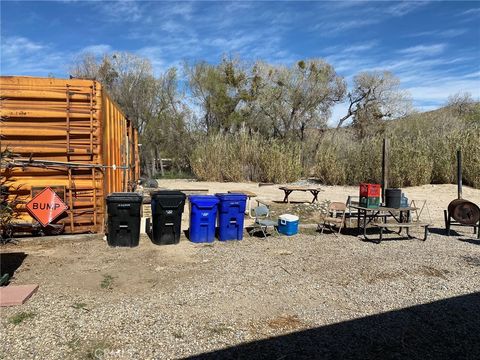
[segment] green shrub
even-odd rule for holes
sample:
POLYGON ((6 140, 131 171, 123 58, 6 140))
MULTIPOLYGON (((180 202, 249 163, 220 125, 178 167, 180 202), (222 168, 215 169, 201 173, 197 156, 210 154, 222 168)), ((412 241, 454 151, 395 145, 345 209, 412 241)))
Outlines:
POLYGON ((17 325, 23 322, 24 321, 34 317, 36 314, 32 312, 20 312, 15 314, 8 319, 9 323, 16 325, 17 325))

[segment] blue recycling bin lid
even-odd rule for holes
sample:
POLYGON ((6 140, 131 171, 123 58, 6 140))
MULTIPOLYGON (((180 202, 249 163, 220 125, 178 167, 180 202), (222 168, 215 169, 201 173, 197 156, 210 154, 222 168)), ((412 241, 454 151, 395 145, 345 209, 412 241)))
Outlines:
POLYGON ((216 195, 220 201, 219 206, 219 210, 221 213, 226 212, 238 212, 243 214, 245 212, 247 197, 245 194, 237 193, 218 193, 216 195))
POLYGON ((219 200, 216 196, 210 195, 190 195, 188 198, 191 204, 193 204, 199 208, 210 208, 214 207, 218 204, 219 200))
POLYGON ((245 200, 246 202, 247 197, 245 194, 237 193, 218 193, 214 195, 219 198, 222 201, 236 201, 245 200))

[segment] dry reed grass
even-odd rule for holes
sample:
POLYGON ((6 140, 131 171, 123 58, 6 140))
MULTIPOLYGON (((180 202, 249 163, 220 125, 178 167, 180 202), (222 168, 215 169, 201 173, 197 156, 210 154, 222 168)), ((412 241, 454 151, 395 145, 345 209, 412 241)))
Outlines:
MULTIPOLYGON (((280 183, 298 180, 303 176, 316 176, 323 184, 334 185, 355 185, 364 181, 379 182, 381 178, 381 153, 383 136, 372 136, 359 140, 352 129, 331 130, 321 135, 310 135, 304 143, 294 140, 266 139, 257 134, 250 135, 245 131, 235 134, 219 134, 203 138, 197 144, 190 158, 190 164, 193 172, 198 179, 213 181, 260 181, 280 183)), ((463 179, 465 184, 480 189, 480 107, 475 112, 466 117, 460 117, 445 109, 432 113, 414 115, 407 118, 389 123, 383 135, 389 139, 389 185, 395 187, 414 186, 431 183, 454 183, 456 175, 456 150, 461 148, 463 156, 463 179)))

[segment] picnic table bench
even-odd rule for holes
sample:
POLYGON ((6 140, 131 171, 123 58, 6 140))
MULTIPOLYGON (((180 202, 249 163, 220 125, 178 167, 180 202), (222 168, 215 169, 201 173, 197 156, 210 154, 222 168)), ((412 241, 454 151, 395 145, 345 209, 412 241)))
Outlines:
POLYGON ((279 187, 279 189, 284 191, 285 196, 284 197, 283 202, 287 203, 289 202, 288 198, 291 193, 295 191, 308 192, 309 192, 313 195, 313 199, 310 203, 316 203, 314 202, 318 201, 318 196, 319 192, 323 191, 321 188, 315 187, 293 186, 281 186, 283 187, 279 187))
POLYGON ((399 228, 398 234, 400 235, 401 234, 401 230, 405 228, 406 229, 406 233, 409 238, 415 238, 409 234, 409 229, 414 228, 419 228, 423 227, 424 229, 424 237, 420 240, 426 241, 428 236, 428 227, 432 224, 426 223, 411 222, 409 223, 376 223, 372 225, 380 229, 380 234, 378 242, 379 243, 382 241, 383 237, 383 231, 386 229, 392 229, 399 228))
POLYGON ((400 235, 403 229, 406 229, 407 236, 411 238, 409 231, 412 228, 419 228, 423 227, 425 231, 423 241, 427 240, 429 223, 416 222, 412 221, 411 212, 417 209, 416 207, 409 207, 411 206, 396 208, 391 208, 383 206, 376 208, 367 208, 360 206, 352 205, 351 207, 358 210, 357 232, 360 236, 360 228, 363 228, 363 237, 367 240, 374 241, 368 237, 366 232, 367 226, 371 223, 373 227, 380 229, 380 235, 378 240, 374 242, 380 243, 383 238, 383 231, 397 228, 400 230, 396 233, 400 235), (384 223, 372 223, 376 219, 383 219, 384 223), (386 222, 387 218, 391 218, 393 222, 386 222))

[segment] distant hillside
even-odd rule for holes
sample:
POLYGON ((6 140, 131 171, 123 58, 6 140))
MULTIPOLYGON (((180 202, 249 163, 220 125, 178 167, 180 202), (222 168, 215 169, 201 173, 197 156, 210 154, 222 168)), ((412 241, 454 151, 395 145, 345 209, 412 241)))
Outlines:
POLYGON ((411 186, 432 183, 455 183, 456 165, 456 149, 463 149, 463 181, 467 185, 480 189, 480 103, 474 103, 467 109, 463 108, 447 107, 425 112, 417 112, 403 118, 384 122, 373 134, 360 139, 357 132, 352 126, 337 129, 329 129, 319 133, 315 147, 317 151, 313 166, 315 170, 312 174, 329 184, 357 184, 362 181, 380 181, 381 149, 383 138, 387 137, 390 142, 390 158, 389 179, 392 186, 411 186))
POLYGON ((476 119, 480 121, 480 102, 476 102, 465 106, 446 106, 438 109, 422 112, 415 112, 403 118, 394 120, 392 121, 395 122, 413 119, 416 121, 448 121, 447 119, 463 121, 467 121, 476 119))

